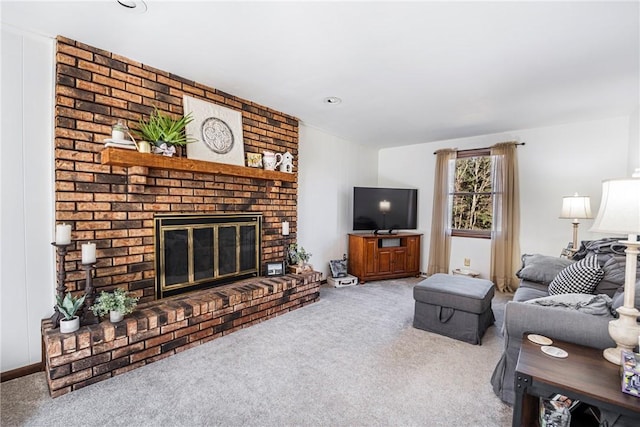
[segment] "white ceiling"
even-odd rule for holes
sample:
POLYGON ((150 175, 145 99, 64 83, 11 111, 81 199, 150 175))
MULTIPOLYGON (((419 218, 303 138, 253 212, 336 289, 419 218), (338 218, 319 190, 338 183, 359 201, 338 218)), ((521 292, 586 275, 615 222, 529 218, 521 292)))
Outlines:
POLYGON ((640 105, 640 14, 638 1, 618 2, 293 2, 233 2, 147 1, 148 11, 142 14, 128 12, 114 0, 85 2, 12 2, 2 0, 1 8, 2 23, 49 36, 61 35, 101 48, 298 117, 305 123, 355 142, 380 147, 397 146, 627 114, 640 105), (344 101, 338 105, 326 105, 321 102, 327 96, 338 96, 344 101))

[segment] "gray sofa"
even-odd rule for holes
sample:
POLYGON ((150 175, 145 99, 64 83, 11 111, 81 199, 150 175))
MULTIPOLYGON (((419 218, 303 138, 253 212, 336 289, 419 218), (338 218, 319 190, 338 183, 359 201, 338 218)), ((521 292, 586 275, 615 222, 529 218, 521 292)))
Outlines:
MULTIPOLYGON (((600 349, 616 346, 608 334, 608 322, 614 318, 611 307, 596 315, 587 312, 559 306, 550 306, 536 305, 540 300, 532 300, 549 296, 548 289, 549 284, 561 269, 575 261, 566 259, 539 255, 523 255, 523 266, 517 275, 521 280, 520 286, 515 293, 512 301, 506 304, 502 331, 504 338, 504 351, 492 375, 491 381, 495 394, 508 404, 513 404, 515 399, 514 384, 514 374, 524 333, 534 333, 561 340, 600 349)), ((606 300, 614 308, 622 304, 625 262, 623 257, 610 254, 598 254, 598 263, 604 270, 604 277, 597 286, 593 294, 604 294, 611 298, 573 294, 572 296, 606 300)), ((639 282, 636 285, 636 306, 640 308, 639 282)))

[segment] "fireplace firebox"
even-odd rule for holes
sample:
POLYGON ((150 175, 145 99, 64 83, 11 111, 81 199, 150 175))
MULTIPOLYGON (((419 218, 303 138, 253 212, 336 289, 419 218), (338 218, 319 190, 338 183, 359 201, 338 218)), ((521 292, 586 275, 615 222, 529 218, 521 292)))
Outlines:
POLYGON ((194 290, 222 285, 233 281, 260 275, 261 255, 262 213, 235 213, 233 214, 159 214, 154 217, 155 249, 156 295, 157 299, 179 294, 194 290))

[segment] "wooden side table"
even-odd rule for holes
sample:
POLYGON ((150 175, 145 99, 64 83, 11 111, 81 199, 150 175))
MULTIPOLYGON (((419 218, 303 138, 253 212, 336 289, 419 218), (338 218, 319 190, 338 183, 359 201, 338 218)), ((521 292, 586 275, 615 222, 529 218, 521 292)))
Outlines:
POLYGON ((588 404, 638 419, 638 425, 640 425, 640 398, 626 394, 621 391, 621 377, 618 366, 607 361, 603 358, 601 350, 555 340, 553 345, 568 352, 569 356, 564 359, 554 358, 542 352, 541 347, 529 341, 525 334, 516 368, 515 379, 516 402, 514 407, 512 427, 538 426, 538 413, 539 397, 549 397, 554 394, 561 394, 588 404))

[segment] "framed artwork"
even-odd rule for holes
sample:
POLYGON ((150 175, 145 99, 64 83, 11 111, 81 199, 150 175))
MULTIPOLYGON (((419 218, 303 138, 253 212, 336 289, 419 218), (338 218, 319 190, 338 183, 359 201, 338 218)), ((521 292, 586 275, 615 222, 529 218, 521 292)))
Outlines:
POLYGON ((569 242, 566 248, 562 249, 560 256, 562 258, 572 258, 572 257, 575 252, 575 251, 573 247, 573 243, 571 242, 569 242))
POLYGON ((282 276, 285 272, 284 263, 285 262, 282 261, 278 262, 267 262, 266 265, 266 276, 282 276))
POLYGON ((347 277, 347 261, 345 260, 331 260, 329 261, 331 273, 333 278, 347 277))
POLYGON ((199 141, 187 145, 187 157, 192 159, 244 166, 244 149, 242 123, 242 116, 241 112, 188 96, 184 95, 183 100, 184 115, 192 113, 194 120, 186 126, 186 133, 199 141))
POLYGON ((246 153, 247 159, 247 166, 249 167, 262 168, 262 154, 258 153, 246 153))

